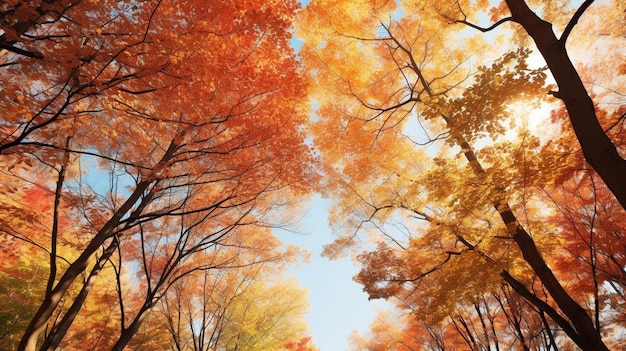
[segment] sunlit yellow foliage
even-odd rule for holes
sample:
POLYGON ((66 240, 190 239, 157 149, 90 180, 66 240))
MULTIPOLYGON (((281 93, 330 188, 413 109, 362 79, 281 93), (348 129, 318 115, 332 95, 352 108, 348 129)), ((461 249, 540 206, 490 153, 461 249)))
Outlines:
POLYGON ((267 282, 261 280, 253 283, 246 292, 234 298, 231 304, 227 309, 227 317, 224 323, 220 344, 225 349, 235 349, 257 351, 264 351, 277 350, 288 342, 303 337, 306 330, 306 324, 303 317, 308 310, 307 291, 299 286, 294 277, 283 277, 279 280, 267 282))
MULTIPOLYGON (((580 158, 578 142, 586 131, 578 125, 575 138, 565 132, 568 116, 563 113, 549 114, 562 99, 571 113, 579 107, 569 100, 585 101, 586 116, 570 117, 571 122, 585 119, 591 127, 596 118, 623 154, 623 114, 619 122, 597 108, 594 116, 583 89, 576 92, 576 98, 559 94, 576 84, 576 67, 563 71, 568 59, 560 48, 566 46, 581 54, 579 68, 588 60, 598 65, 580 70, 590 83, 588 88, 603 100, 608 111, 623 110, 623 68, 607 63, 622 61, 624 53, 617 37, 623 30, 622 4, 611 4, 606 28, 598 22, 605 3, 578 18, 589 3, 528 1, 529 8, 547 22, 526 20, 534 15, 523 0, 499 1, 396 1, 396 9, 376 11, 366 7, 347 14, 348 1, 328 3, 312 1, 301 14, 297 33, 305 41, 300 54, 316 83, 312 91, 315 111, 311 129, 328 177, 326 191, 338 201, 330 218, 339 238, 324 251, 332 258, 350 252, 363 266, 356 278, 372 298, 391 298, 433 329, 441 321, 451 321, 460 331, 470 327, 462 323, 478 320, 474 317, 462 318, 475 307, 488 315, 511 301, 511 312, 519 296, 502 298, 503 287, 512 288, 531 304, 530 312, 544 310, 562 328, 585 349, 605 348, 595 321, 602 308, 596 306, 596 316, 588 312, 594 289, 586 289, 587 299, 570 289, 571 279, 556 262, 567 245, 556 222, 550 219, 558 210, 545 202, 544 192, 562 182, 572 169, 585 167, 580 158), (584 50, 600 47, 605 36, 610 48, 596 60, 584 50), (562 42, 555 42, 548 24, 553 25, 562 42), (477 296, 489 296, 489 302, 480 302, 477 296), (601 82, 612 88, 602 89, 594 83, 601 82), (348 25, 338 31, 340 20, 348 25), (591 34, 594 30, 606 33, 601 36, 591 34), (371 21, 362 23, 367 12, 371 21), (552 70, 543 66, 546 58, 552 70)), ((359 346, 393 350, 389 345, 361 342, 359 346)), ((471 344, 470 348, 492 347, 494 342, 480 336, 483 344, 471 344)), ((496 322, 493 316, 494 328, 508 328, 500 323, 511 315, 496 322)), ((523 317, 535 323, 541 318, 535 317, 523 317)), ((470 345, 469 334, 462 338, 470 345)))

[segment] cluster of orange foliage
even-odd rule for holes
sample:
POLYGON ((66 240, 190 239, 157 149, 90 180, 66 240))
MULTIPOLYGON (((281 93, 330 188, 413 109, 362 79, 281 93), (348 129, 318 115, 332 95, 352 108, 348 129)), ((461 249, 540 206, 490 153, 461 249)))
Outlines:
POLYGON ((306 80, 290 44, 291 24, 299 4, 295 1, 177 1, 11 0, 0 5, 0 70, 1 74, 0 169, 0 235, 2 294, 0 348, 25 350, 86 349, 195 349, 236 348, 243 332, 249 334, 246 349, 272 349, 307 336, 303 318, 307 306, 304 292, 294 284, 286 284, 280 295, 274 286, 251 283, 262 278, 276 285, 285 265, 303 256, 297 248, 285 246, 272 234, 271 227, 289 220, 289 210, 317 178, 312 165, 313 157, 302 130, 309 117, 306 80), (269 300, 254 313, 266 317, 255 322, 236 312, 252 298, 269 300), (281 328, 271 335, 265 328, 270 324, 281 328))
POLYGON ((483 0, 312 1, 300 14, 296 0, 248 1, 9 0, 0 5, 0 111, 0 253, 0 348, 32 351, 38 349, 315 350, 302 319, 307 307, 304 291, 283 275, 285 266, 303 256, 299 249, 280 244, 271 229, 288 220, 298 201, 321 183, 327 196, 337 199, 332 221, 341 236, 324 251, 331 257, 350 251, 363 268, 355 278, 373 298, 391 299, 398 310, 381 313, 367 336, 353 335, 355 350, 579 349, 593 351, 623 348, 626 323, 626 238, 625 83, 624 66, 625 10, 623 2, 503 0, 499 3, 483 0), (303 44, 300 60, 289 45, 295 17, 303 44), (369 240, 355 240, 365 232, 369 240))
POLYGON ((312 1, 303 12, 297 26, 305 42, 301 54, 316 83, 311 94, 318 107, 311 129, 326 169, 328 194, 337 199, 332 220, 340 237, 324 251, 330 257, 350 252, 363 268, 355 278, 371 297, 392 300, 399 310, 382 314, 372 325, 370 335, 354 335, 354 350, 411 350, 562 349, 603 350, 624 348, 626 240, 624 234, 626 190, 624 75, 616 63, 624 61, 624 4, 615 0, 602 3, 508 0, 498 2, 462 0, 362 1, 312 1), (356 239, 365 233, 367 240, 356 239))

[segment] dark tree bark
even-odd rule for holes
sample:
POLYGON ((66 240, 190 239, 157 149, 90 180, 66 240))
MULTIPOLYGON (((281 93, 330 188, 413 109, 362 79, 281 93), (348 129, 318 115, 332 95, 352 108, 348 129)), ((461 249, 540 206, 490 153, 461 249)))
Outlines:
POLYGON ((570 21, 560 39, 556 37, 551 23, 545 21, 535 14, 523 0, 506 0, 514 21, 521 25, 533 39, 539 51, 544 58, 558 85, 559 91, 552 94, 563 101, 568 112, 571 123, 582 148, 586 160, 597 172, 622 206, 626 209, 626 161, 619 154, 615 146, 605 133, 597 118, 593 102, 584 86, 580 77, 569 57, 566 48, 566 42, 570 32, 586 8, 590 6, 593 0, 588 0, 584 2, 570 21))
MULTIPOLYGON (((607 347, 602 340, 600 331, 596 329, 593 321, 587 312, 579 303, 575 301, 558 280, 544 259, 531 236, 520 223, 505 199, 506 194, 503 187, 499 189, 501 199, 496 199, 493 205, 506 227, 509 234, 518 247, 524 259, 530 266, 568 320, 559 324, 565 329, 569 325, 575 329, 567 334, 583 351, 609 351, 607 347)), ((465 150, 464 154, 475 175, 480 177, 485 171, 474 153, 473 149, 466 140, 461 137, 456 137, 457 143, 465 150)), ((513 288, 530 302, 537 305, 535 300, 528 294, 523 293, 526 288, 521 283, 515 284, 514 279, 508 272, 504 271, 501 275, 513 288)), ((451 119, 442 115, 448 126, 452 125, 451 119)))
POLYGON ((113 235, 122 218, 136 203, 139 198, 144 191, 150 184, 150 182, 141 182, 129 198, 95 236, 87 247, 76 260, 72 263, 61 277, 54 288, 46 293, 46 296, 26 330, 18 347, 18 350, 35 350, 38 338, 45 328, 50 318, 59 305, 61 300, 77 277, 84 272, 87 268, 91 259, 99 248, 113 235))
MULTIPOLYGON (((133 192, 128 198, 102 227, 83 251, 79 257, 71 264, 60 278, 55 287, 46 291, 46 296, 26 330, 18 346, 18 350, 23 350, 28 351, 35 350, 39 337, 44 330, 50 318, 59 305, 62 298, 79 275, 87 270, 89 263, 96 253, 105 243, 109 239, 119 230, 124 216, 129 215, 129 218, 124 221, 131 224, 141 214, 141 210, 150 202, 150 196, 141 198, 156 181, 140 181, 133 192), (137 209, 131 213, 133 206, 139 204, 137 209)), ((176 143, 171 143, 168 149, 158 164, 167 163, 173 156, 178 147, 176 143)), ((72 308, 78 308, 81 306, 76 306, 72 308)), ((116 247, 118 243, 114 241, 116 247)))
POLYGON ((64 336, 66 335, 69 329, 85 302, 107 260, 113 253, 119 244, 118 238, 114 237, 112 242, 103 251, 102 256, 98 258, 87 279, 83 282, 83 286, 70 307, 66 312, 60 322, 57 323, 48 334, 39 350, 42 351, 53 351, 57 349, 64 336))

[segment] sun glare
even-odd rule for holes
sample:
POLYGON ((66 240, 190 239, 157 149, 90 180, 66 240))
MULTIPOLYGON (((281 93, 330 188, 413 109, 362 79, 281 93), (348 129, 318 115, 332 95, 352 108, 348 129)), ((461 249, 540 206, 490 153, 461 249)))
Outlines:
POLYGON ((511 129, 506 133, 505 137, 511 139, 517 138, 521 129, 525 130, 530 133, 539 137, 543 140, 550 138, 556 130, 556 126, 550 122, 550 111, 555 107, 548 103, 541 103, 538 107, 530 104, 522 99, 519 99, 505 106, 509 116, 507 121, 503 124, 511 126, 511 129))

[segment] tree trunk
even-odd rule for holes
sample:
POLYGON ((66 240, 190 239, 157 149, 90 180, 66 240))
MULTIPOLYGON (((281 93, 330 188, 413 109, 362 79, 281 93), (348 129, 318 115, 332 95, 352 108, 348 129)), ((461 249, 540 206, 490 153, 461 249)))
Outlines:
MULTIPOLYGON (((567 333, 577 345, 584 351, 609 351, 607 347, 603 342, 599 331, 595 329, 594 323, 583 307, 574 300, 563 287, 546 263, 530 235, 519 222, 505 199, 504 190, 500 190, 500 199, 495 199, 493 205, 506 227, 509 234, 517 245, 525 261, 529 264, 558 306, 568 319, 575 332, 567 333)), ((463 150, 466 158, 476 176, 481 177, 485 171, 468 142, 460 136, 456 136, 456 140, 463 150)), ((451 127, 452 123, 447 116, 442 116, 447 124, 451 127)), ((503 278, 507 279, 508 272, 504 271, 503 278)))
MULTIPOLYGON (((58 306, 61 300, 77 277, 85 271, 93 256, 107 240, 112 236, 124 217, 126 216, 142 197, 151 184, 159 180, 145 180, 138 183, 134 191, 98 232, 89 244, 77 259, 69 266, 52 291, 46 292, 46 297, 37 311, 26 330, 18 346, 18 351, 35 351, 38 338, 45 328, 48 321, 58 306)), ((178 145, 172 141, 162 158, 155 167, 169 162, 178 148, 178 145)), ((138 208, 130 214, 130 217, 139 216, 146 203, 151 201, 151 195, 144 198, 138 208)))
MULTIPOLYGON (((586 160, 597 172, 625 210, 626 208, 626 161, 619 154, 615 146, 605 133, 596 116, 594 105, 585 88, 579 75, 569 57, 566 48, 566 36, 558 40, 552 29, 552 25, 538 17, 527 5, 524 0, 506 0, 514 21, 520 24, 527 32, 531 36, 545 60, 557 83, 559 90, 555 95, 563 101, 568 112, 571 124, 580 143, 586 160)), ((589 6, 590 1, 582 6, 589 6)), ((575 24, 576 18, 571 25, 575 24)))
POLYGON ((107 260, 112 254, 118 246, 118 240, 114 237, 114 241, 104 250, 103 255, 99 257, 95 265, 92 269, 86 281, 71 306, 60 321, 46 337, 43 344, 40 348, 40 351, 52 351, 56 350, 61 341, 66 334, 84 303, 88 295, 95 283, 98 275, 104 266, 107 260))
MULTIPOLYGON (((509 228, 515 226, 515 231, 513 238, 520 250, 526 262, 530 265, 561 310, 567 317, 572 325, 576 330, 578 337, 577 345, 584 351, 609 351, 608 347, 603 343, 600 333, 595 327, 591 318, 587 313, 567 292, 562 286, 552 272, 543 259, 532 238, 516 220, 512 221, 511 218, 515 218, 511 210, 507 207, 504 211, 498 210, 498 212, 509 228)), ((502 205, 495 207, 502 207, 502 205)))
POLYGON ((114 230, 119 224, 123 216, 133 207, 140 197, 149 186, 150 182, 145 181, 139 183, 137 187, 131 196, 127 200, 115 213, 94 237, 87 247, 81 254, 68 268, 59 280, 55 287, 46 297, 37 311, 26 330, 18 346, 18 351, 34 351, 40 334, 44 330, 49 319, 58 306, 60 301, 76 278, 86 270, 91 259, 96 252, 112 234, 114 230))
POLYGON ((110 351, 122 351, 128 344, 132 338, 138 331, 144 319, 144 316, 147 309, 142 309, 129 326, 128 328, 124 328, 117 341, 110 351))

